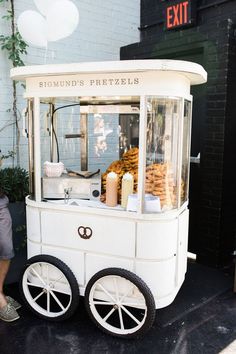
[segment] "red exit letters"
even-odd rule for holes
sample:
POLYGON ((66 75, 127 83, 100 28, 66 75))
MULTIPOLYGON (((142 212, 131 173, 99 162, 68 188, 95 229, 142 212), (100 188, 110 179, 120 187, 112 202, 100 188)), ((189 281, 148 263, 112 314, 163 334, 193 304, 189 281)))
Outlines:
POLYGON ((177 3, 172 4, 167 6, 166 9, 166 29, 170 29, 190 24, 191 22, 191 4, 189 0, 184 0, 186 1, 180 1, 177 3))

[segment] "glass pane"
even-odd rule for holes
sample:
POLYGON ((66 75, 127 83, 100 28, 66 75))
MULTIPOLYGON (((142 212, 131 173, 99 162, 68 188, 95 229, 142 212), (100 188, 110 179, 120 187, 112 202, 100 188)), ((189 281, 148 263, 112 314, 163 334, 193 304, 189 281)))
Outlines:
POLYGON ((59 105, 57 102, 49 103, 45 102, 41 102, 40 112, 41 126, 41 160, 42 168, 45 161, 48 161, 56 163, 60 161, 64 163, 67 168, 80 168, 80 139, 67 139, 67 134, 78 134, 80 131, 80 111, 79 106, 68 107, 69 103, 61 101, 59 105))
MULTIPOLYGON (((177 186, 178 166, 178 146, 179 124, 181 102, 180 98, 149 97, 147 103, 147 141, 146 170, 145 193, 149 194, 146 198, 151 200, 150 204, 156 205, 156 211, 163 211, 172 209, 177 207, 177 194, 178 190, 177 186), (156 197, 157 198, 150 198, 150 195, 156 197)), ((146 211, 149 211, 146 205, 146 211)))
POLYGON ((182 156, 182 160, 181 181, 181 205, 186 201, 188 200, 188 193, 189 175, 190 153, 190 140, 191 118, 191 102, 185 100, 184 103, 184 107, 183 128, 183 139, 182 156))
POLYGON ((51 129, 50 122, 50 115, 49 117, 50 111, 50 105, 47 103, 41 102, 40 107, 40 120, 41 132, 40 130, 41 138, 41 168, 43 173, 43 163, 46 161, 51 161, 51 157, 50 150, 51 152, 50 145, 51 136, 50 127, 51 129))
POLYGON ((130 115, 121 114, 119 118, 120 132, 120 157, 122 157, 123 153, 127 152, 130 149, 138 146, 139 144, 139 114, 128 114, 130 115))
MULTIPOLYGON (((139 97, 82 97, 80 98, 54 99, 50 102, 42 99, 41 106, 41 150, 43 185, 43 197, 49 199, 63 199, 65 189, 70 193, 70 198, 74 198, 101 201, 106 205, 107 189, 107 176, 111 171, 117 174, 117 207, 121 209, 121 188, 123 175, 128 172, 132 174, 134 184, 130 194, 137 192, 138 158, 139 130, 139 97), (46 161, 53 163, 61 163, 64 167, 63 175, 55 176, 55 181, 49 180, 48 172, 45 172, 49 165, 46 161), (73 188, 69 188, 72 182, 73 177, 73 188)), ((122 205, 125 210, 126 205, 122 205)))

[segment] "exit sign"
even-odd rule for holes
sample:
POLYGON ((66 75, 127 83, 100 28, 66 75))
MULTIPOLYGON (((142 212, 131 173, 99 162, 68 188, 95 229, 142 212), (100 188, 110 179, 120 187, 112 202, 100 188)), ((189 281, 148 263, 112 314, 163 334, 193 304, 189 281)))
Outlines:
POLYGON ((195 1, 187 0, 178 0, 169 2, 167 2, 165 9, 165 28, 168 30, 179 28, 192 25, 195 23, 196 13, 195 1))

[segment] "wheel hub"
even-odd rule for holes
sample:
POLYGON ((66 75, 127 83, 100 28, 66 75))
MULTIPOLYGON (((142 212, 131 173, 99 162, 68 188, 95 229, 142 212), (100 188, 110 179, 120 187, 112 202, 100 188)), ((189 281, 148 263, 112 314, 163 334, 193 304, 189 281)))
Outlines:
POLYGON ((50 285, 46 285, 44 289, 43 288, 44 293, 47 293, 51 291, 51 286, 50 285))

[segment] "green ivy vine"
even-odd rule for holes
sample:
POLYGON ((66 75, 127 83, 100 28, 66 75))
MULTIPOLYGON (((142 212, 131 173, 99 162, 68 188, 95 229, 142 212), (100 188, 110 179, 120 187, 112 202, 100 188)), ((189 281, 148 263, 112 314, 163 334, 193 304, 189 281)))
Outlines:
MULTIPOLYGON (((15 21, 15 11, 14 0, 0 0, 0 4, 7 5, 6 14, 1 18, 9 23, 9 34, 5 35, 1 34, 0 37, 0 43, 1 49, 7 52, 8 58, 12 64, 13 67, 24 66, 24 63, 21 56, 27 54, 27 45, 21 36, 17 28, 15 21)), ((19 122, 17 106, 17 84, 14 80, 12 83, 12 93, 13 97, 11 110, 13 115, 13 123, 12 123, 15 127, 15 134, 16 138, 15 145, 15 149, 17 165, 21 164, 20 163, 19 148, 20 137, 19 122)), ((14 159, 13 162, 14 165, 14 159)))

